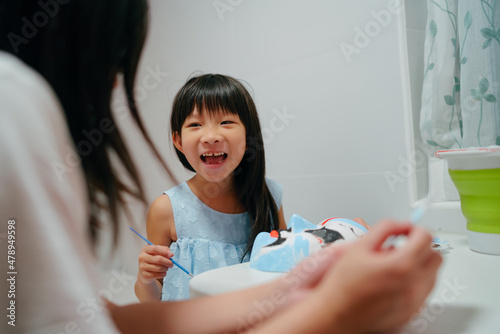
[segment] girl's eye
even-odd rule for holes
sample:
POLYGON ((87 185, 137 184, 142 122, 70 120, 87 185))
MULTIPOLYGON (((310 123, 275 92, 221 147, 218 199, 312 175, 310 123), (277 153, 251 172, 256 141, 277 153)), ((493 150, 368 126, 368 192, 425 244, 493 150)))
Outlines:
POLYGON ((202 125, 199 123, 191 123, 187 125, 188 128, 193 127, 197 127, 202 125))
POLYGON ((232 124, 235 122, 227 120, 220 123, 223 125, 232 124))

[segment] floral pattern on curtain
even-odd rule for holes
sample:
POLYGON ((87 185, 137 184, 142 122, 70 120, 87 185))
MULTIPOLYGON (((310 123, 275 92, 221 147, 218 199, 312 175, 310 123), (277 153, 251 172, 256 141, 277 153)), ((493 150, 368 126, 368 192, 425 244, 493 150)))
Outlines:
POLYGON ((421 135, 429 154, 444 149, 500 145, 500 1, 494 0, 427 0, 428 14, 425 42, 424 76, 420 122, 421 135))

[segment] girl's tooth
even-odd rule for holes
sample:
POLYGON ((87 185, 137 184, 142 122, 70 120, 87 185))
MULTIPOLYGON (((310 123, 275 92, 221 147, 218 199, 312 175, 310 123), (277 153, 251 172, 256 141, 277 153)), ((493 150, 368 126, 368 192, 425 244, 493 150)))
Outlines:
POLYGON ((201 155, 203 156, 220 156, 225 154, 221 152, 217 153, 207 153, 201 155))

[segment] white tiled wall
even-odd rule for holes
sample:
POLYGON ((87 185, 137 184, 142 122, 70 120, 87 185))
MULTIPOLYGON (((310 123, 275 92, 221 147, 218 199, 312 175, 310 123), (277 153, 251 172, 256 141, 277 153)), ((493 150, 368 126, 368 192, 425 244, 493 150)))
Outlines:
MULTIPOLYGON (((384 217, 406 218, 413 201, 426 190, 415 185, 415 174, 426 176, 419 162, 416 172, 411 162, 414 148, 411 138, 418 125, 418 118, 410 114, 418 115, 426 9, 424 0, 405 1, 389 0, 316 0, 312 1, 268 0, 243 1, 231 0, 175 1, 153 0, 151 4, 151 30, 138 77, 140 101, 146 125, 157 145, 181 180, 188 177, 172 153, 168 133, 168 117, 173 96, 189 75, 197 71, 224 73, 246 81, 251 87, 265 130, 268 176, 282 183, 284 190, 284 207, 286 219, 296 212, 314 223, 331 216, 362 217, 371 224, 384 217)), ((125 119, 123 124, 142 172, 150 201, 175 183, 168 180, 125 119)), ((143 245, 130 234, 122 238, 122 243, 135 246, 126 251, 131 260, 127 265, 133 269, 137 260, 132 255, 143 245)), ((144 212, 138 208, 134 213, 143 232, 145 223, 144 212)))
MULTIPOLYGON (((397 0, 325 1, 166 1, 151 1, 152 27, 142 65, 159 68, 169 74, 162 85, 150 93, 142 105, 148 127, 154 134, 156 143, 166 152, 167 120, 172 97, 188 76, 197 71, 225 73, 244 80, 251 86, 266 133, 268 175, 282 183, 285 190, 284 206, 287 217, 296 212, 315 222, 330 216, 363 217, 371 223, 385 216, 405 217, 409 206, 407 166, 410 153, 406 134, 409 103, 405 100, 408 72, 401 58, 407 55, 401 49, 406 47, 398 29, 404 22, 404 5, 397 0)), ((425 27, 425 1, 407 1, 407 31, 411 62, 422 63, 420 49, 423 45, 423 31, 425 27)), ((156 178, 149 185, 152 197, 171 184, 156 178)), ((413 66, 416 75, 421 72, 413 66)))

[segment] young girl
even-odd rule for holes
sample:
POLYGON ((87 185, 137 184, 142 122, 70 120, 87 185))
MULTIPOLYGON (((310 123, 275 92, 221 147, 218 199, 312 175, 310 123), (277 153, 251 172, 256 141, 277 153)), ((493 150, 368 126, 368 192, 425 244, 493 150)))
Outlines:
POLYGON ((189 298, 189 277, 169 260, 174 254, 176 261, 195 275, 208 270, 247 261, 254 241, 258 233, 286 227, 281 204, 282 190, 280 185, 265 178, 265 158, 263 142, 257 111, 251 96, 240 82, 230 77, 214 73, 191 78, 180 90, 174 100, 171 118, 171 131, 176 152, 184 167, 196 173, 191 179, 165 192, 152 203, 147 220, 147 236, 153 244, 163 246, 145 246, 140 254, 138 279, 135 288, 137 297, 142 301, 157 300, 173 300, 189 298))

